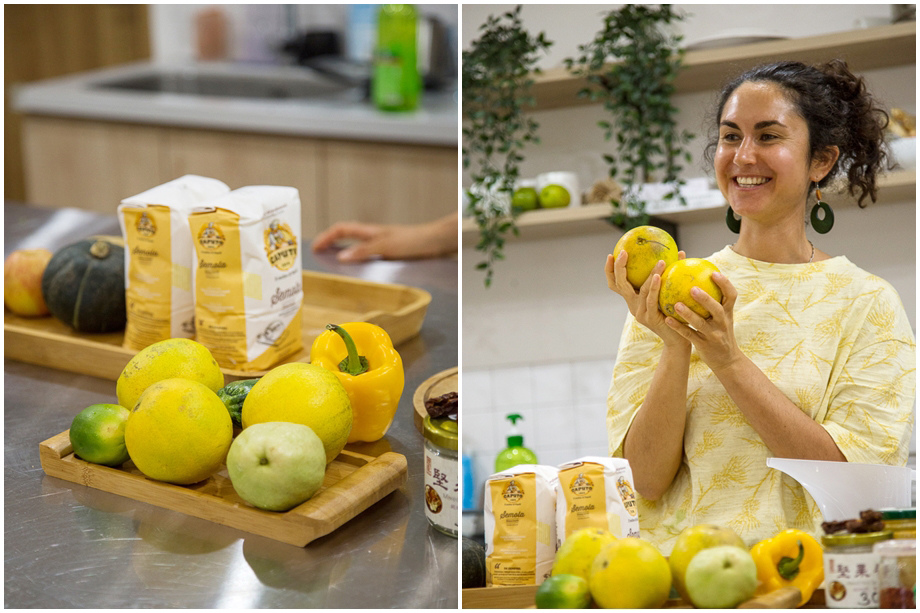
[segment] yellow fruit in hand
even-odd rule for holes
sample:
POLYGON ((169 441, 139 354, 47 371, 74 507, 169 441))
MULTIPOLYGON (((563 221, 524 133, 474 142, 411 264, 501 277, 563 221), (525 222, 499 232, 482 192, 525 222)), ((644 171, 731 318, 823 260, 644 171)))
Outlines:
POLYGON ((149 478, 177 484, 190 484, 204 480, 219 469, 225 459, 233 438, 232 420, 225 406, 215 392, 199 382, 178 378, 172 378, 156 382, 145 390, 131 412, 125 427, 125 443, 131 459, 140 471, 149 478))
POLYGON ((694 312, 704 318, 708 318, 711 314, 692 297, 690 291, 692 287, 698 287, 714 298, 719 303, 722 299, 722 292, 718 285, 712 280, 712 273, 719 272, 718 268, 708 260, 696 258, 685 258, 674 263, 667 268, 662 275, 659 296, 659 308, 666 315, 686 324, 686 320, 677 313, 674 307, 679 301, 694 312))
POLYGON ((215 392, 224 386, 224 377, 217 362, 205 346, 193 340, 184 338, 172 338, 152 344, 139 352, 130 360, 116 382, 116 393, 119 405, 132 409, 144 391, 152 384, 165 379, 174 378, 182 378, 199 382, 215 392))
POLYGON ((701 550, 722 545, 732 545, 747 549, 742 538, 729 528, 725 528, 712 524, 699 524, 682 530, 677 539, 668 559, 673 579, 674 587, 686 601, 690 600, 685 587, 685 579, 687 568, 694 556, 701 550))
POLYGON ((628 255, 626 266, 627 279, 634 288, 638 290, 645 282, 658 262, 664 260, 666 268, 678 260, 678 249, 676 243, 669 233, 662 229, 652 226, 639 226, 628 231, 618 240, 613 251, 613 255, 616 260, 624 249, 628 255))
POLYGON ((241 420, 244 429, 256 423, 277 422, 290 422, 303 424, 311 428, 323 443, 328 464, 341 452, 346 443, 352 427, 353 414, 347 391, 334 373, 320 366, 299 362, 295 362, 279 366, 269 371, 252 387, 243 404, 241 420))
POLYGON ((596 604, 602 608, 660 608, 667 601, 671 587, 671 573, 666 559, 656 548, 642 538, 629 537, 619 539, 603 548, 594 560, 589 580, 590 591, 596 604))
POLYGON ((617 540, 613 534, 606 530, 595 528, 588 528, 575 531, 567 537, 558 550, 555 556, 551 575, 558 575, 564 574, 580 576, 588 580, 593 560, 604 546, 617 540))

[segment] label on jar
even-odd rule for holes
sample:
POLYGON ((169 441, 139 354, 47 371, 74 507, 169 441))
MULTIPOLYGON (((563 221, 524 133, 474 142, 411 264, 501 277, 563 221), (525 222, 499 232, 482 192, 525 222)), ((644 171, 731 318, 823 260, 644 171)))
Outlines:
POLYGON ((880 556, 872 553, 849 553, 825 552, 825 589, 826 603, 829 608, 879 608, 879 586, 878 577, 880 556))
POLYGON ((459 485, 457 460, 433 452, 426 443, 425 450, 425 511, 427 519, 433 524, 453 534, 458 533, 459 485))

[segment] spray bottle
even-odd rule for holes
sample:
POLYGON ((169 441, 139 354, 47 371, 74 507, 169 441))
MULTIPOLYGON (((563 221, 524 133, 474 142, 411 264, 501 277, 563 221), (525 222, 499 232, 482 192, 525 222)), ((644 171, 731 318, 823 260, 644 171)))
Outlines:
POLYGON ((510 420, 512 424, 507 437, 507 441, 508 447, 499 453, 496 459, 495 466, 496 473, 521 464, 537 464, 537 459, 536 454, 531 450, 523 446, 523 437, 515 423, 523 417, 518 414, 508 414, 505 419, 510 420))

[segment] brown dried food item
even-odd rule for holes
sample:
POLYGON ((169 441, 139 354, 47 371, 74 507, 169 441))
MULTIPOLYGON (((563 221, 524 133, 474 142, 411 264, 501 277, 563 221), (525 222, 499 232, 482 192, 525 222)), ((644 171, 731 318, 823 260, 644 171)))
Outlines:
POLYGON ((828 521, 822 522, 821 526, 825 534, 833 534, 847 530, 846 529, 846 521, 841 521, 828 521))
POLYGON ((880 531, 884 529, 884 524, 881 513, 872 509, 861 511, 859 519, 844 520, 825 522, 821 524, 822 528, 826 534, 833 534, 845 531, 852 534, 875 532, 880 531))
POLYGON ((458 411, 458 392, 449 392, 440 396, 430 398, 425 401, 425 407, 430 417, 434 419, 446 417, 452 415, 457 415, 458 411))

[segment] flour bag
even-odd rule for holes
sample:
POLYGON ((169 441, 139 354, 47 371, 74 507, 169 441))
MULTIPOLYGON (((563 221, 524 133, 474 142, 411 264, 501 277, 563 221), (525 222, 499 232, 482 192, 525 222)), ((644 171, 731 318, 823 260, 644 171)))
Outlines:
POLYGON ((194 338, 194 288, 193 269, 195 254, 189 231, 188 216, 192 206, 230 191, 229 187, 219 180, 193 175, 186 175, 120 201, 117 214, 125 242, 125 269, 127 320, 123 345, 128 348, 140 350, 156 342, 177 337, 194 338))
POLYGON ((484 519, 486 554, 487 586, 539 585, 550 576, 556 551, 555 522, 555 490, 557 471, 554 467, 523 464, 490 476, 486 481, 484 500, 484 519))
POLYGON ((221 367, 238 370, 257 371, 268 370, 303 348, 301 308, 303 300, 301 253, 301 204, 297 188, 277 186, 247 186, 194 207, 189 218, 190 231, 197 255, 195 278, 195 311, 197 340, 208 348, 221 367))
POLYGON ((587 456, 559 466, 556 487, 556 528, 557 548, 574 531, 585 528, 600 528, 608 531, 617 537, 639 537, 638 511, 631 470, 628 461, 622 458, 587 456))

